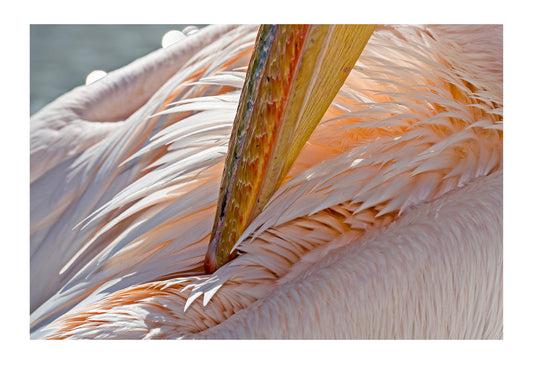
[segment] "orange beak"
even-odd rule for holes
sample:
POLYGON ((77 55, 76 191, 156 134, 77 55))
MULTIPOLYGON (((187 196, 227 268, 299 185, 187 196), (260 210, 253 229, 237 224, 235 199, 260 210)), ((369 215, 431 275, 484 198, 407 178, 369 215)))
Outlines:
POLYGON ((235 256, 235 243, 249 224, 262 210, 279 186, 299 153, 324 114, 355 64, 374 30, 375 25, 265 25, 260 28, 242 92, 234 123, 223 175, 215 220, 204 264, 207 273, 212 273, 235 256))

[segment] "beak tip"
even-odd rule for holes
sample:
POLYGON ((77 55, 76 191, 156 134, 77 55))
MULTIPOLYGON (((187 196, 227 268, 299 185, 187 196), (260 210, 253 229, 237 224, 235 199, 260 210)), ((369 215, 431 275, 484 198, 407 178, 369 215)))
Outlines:
POLYGON ((216 264, 217 256, 217 248, 218 242, 216 242, 216 239, 212 239, 209 243, 207 252, 204 259, 204 269, 206 274, 211 274, 215 272, 217 268, 217 262, 216 264))
POLYGON ((207 254, 204 260, 204 269, 206 274, 211 274, 215 272, 216 270, 216 263, 215 259, 211 257, 211 254, 207 254))

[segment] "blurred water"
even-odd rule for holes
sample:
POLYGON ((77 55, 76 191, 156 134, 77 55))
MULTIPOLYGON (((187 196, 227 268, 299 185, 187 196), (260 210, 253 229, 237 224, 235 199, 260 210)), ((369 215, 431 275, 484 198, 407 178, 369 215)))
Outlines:
MULTIPOLYGON (((162 36, 169 30, 182 30, 188 25, 30 25, 30 115, 34 113, 59 96, 79 85, 84 85, 86 76, 93 70, 100 69, 108 72, 121 67, 161 47, 162 36)), ((206 25, 194 25, 200 27, 206 25)))

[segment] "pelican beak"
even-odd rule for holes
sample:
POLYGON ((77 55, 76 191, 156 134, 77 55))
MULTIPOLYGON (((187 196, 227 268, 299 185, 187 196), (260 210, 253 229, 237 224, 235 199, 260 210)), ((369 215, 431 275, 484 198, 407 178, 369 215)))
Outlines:
POLYGON ((264 25, 259 30, 234 122, 220 190, 215 220, 204 264, 207 273, 213 272, 234 257, 231 253, 236 242, 247 226, 262 210, 280 184, 304 145, 319 122, 352 69, 375 28, 371 25, 264 25))

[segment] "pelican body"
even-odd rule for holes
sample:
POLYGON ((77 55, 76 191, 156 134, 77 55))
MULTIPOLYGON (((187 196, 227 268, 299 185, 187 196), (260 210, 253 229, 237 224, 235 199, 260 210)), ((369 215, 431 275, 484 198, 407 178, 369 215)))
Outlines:
POLYGON ((217 26, 209 27, 106 76, 90 86, 78 88, 47 106, 31 118, 31 337, 53 339, 80 338, 111 339, 337 338, 363 339, 496 339, 502 337, 502 149, 503 127, 502 70, 502 27, 493 25, 405 26, 333 25, 217 26))

